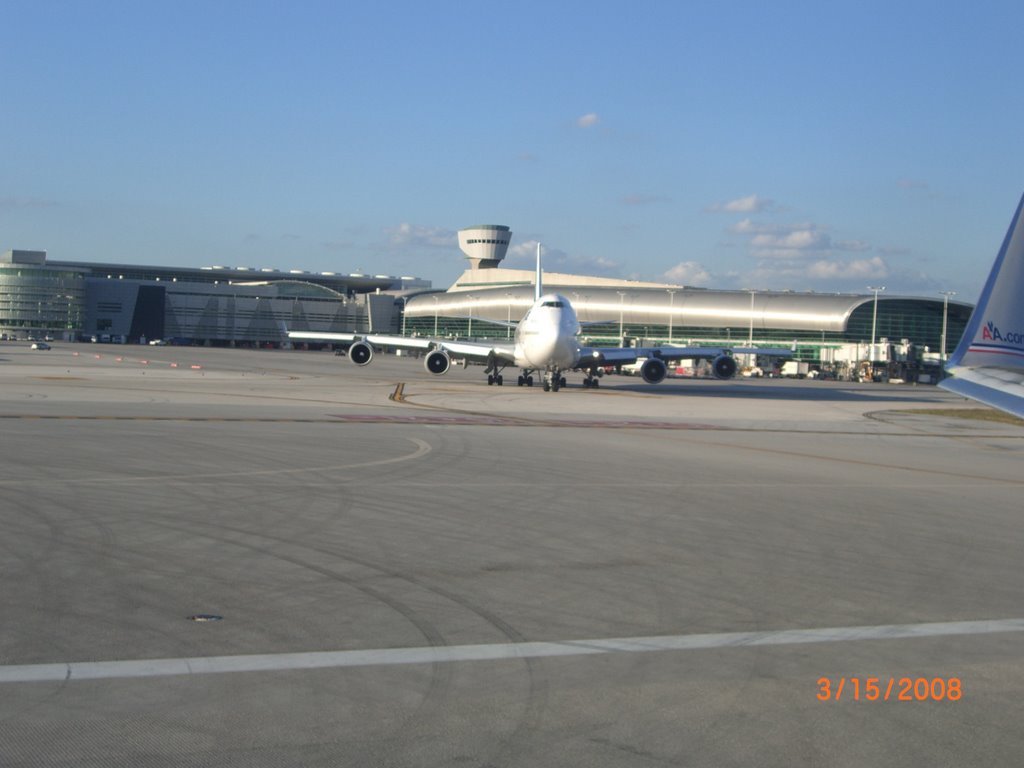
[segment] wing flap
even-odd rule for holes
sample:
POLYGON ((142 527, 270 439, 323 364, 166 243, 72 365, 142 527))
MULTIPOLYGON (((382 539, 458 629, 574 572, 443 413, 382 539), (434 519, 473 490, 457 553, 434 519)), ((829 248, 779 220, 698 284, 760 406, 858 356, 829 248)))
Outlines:
POLYGON ((287 334, 289 339, 308 340, 337 341, 354 341, 360 337, 360 334, 350 333, 320 332, 303 331, 288 331, 287 334))
POLYGON ((470 342, 442 341, 437 343, 438 347, 457 357, 462 357, 474 360, 489 361, 492 357, 496 357, 507 362, 514 362, 514 349, 512 345, 500 345, 470 342))
POLYGON ((374 345, 385 346, 406 349, 415 349, 424 350, 429 349, 433 346, 436 346, 436 342, 428 338, 395 336, 375 334, 369 334, 365 336, 365 340, 374 345))

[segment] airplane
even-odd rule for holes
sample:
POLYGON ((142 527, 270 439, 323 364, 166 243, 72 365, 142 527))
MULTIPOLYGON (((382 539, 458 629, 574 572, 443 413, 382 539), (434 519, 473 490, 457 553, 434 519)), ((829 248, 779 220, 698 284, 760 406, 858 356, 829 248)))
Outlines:
POLYGON ((1024 197, 1022 197, 979 299, 957 348, 944 366, 950 376, 938 384, 941 388, 1024 418, 1024 197))
POLYGON ((606 367, 634 364, 643 359, 638 372, 644 381, 651 384, 661 382, 667 375, 669 362, 682 359, 709 359, 715 378, 728 379, 736 375, 737 367, 733 354, 760 354, 787 357, 793 353, 787 349, 656 346, 652 347, 592 347, 582 345, 579 340, 582 326, 570 301, 560 294, 544 294, 542 282, 541 247, 538 243, 534 302, 522 320, 515 324, 514 342, 468 341, 373 334, 287 331, 288 338, 298 340, 351 342, 347 355, 356 364, 362 366, 370 363, 374 354, 374 345, 426 351, 425 369, 432 374, 442 375, 450 369, 453 357, 485 364, 488 385, 503 385, 503 371, 508 366, 519 367, 518 386, 534 386, 534 374, 540 374, 544 391, 556 391, 566 386, 565 371, 583 371, 583 387, 596 388, 606 367))

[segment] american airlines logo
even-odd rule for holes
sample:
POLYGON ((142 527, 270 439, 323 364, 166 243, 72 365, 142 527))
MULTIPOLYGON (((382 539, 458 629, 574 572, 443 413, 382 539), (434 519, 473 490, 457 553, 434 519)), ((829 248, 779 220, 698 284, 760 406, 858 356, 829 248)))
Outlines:
POLYGON ((1009 344, 1020 345, 1024 345, 1024 333, 1018 332, 1012 332, 1002 333, 991 319, 983 328, 983 340, 990 341, 1001 341, 1009 344))

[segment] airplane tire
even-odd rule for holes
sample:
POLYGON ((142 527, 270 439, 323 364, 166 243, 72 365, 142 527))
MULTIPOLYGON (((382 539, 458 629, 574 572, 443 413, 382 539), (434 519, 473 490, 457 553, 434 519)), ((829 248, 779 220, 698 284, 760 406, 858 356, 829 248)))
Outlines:
POLYGON ((503 376, 500 374, 495 377, 495 381, 498 386, 502 386, 503 384, 503 376))
POLYGON ((487 384, 490 386, 494 384, 495 382, 495 378, 493 375, 489 374, 488 373, 487 384))
POLYGON ((521 387, 525 385, 525 379, 526 378, 521 375, 520 374, 517 381, 517 385, 521 387))
POLYGON ((565 377, 560 377, 559 380, 559 386, 561 387, 565 387, 566 385, 566 381, 565 377))
POLYGON ((550 391, 551 387, 550 383, 546 380, 543 385, 543 388, 545 392, 546 392, 550 391))

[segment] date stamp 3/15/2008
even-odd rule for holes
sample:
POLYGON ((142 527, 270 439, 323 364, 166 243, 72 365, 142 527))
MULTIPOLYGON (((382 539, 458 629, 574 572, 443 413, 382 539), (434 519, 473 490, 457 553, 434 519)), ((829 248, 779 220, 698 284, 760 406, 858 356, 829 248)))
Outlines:
POLYGON ((947 678, 904 677, 872 678, 846 677, 834 678, 822 677, 817 680, 818 693, 816 698, 821 701, 838 701, 842 700, 867 701, 958 701, 962 699, 963 689, 960 678, 955 677, 947 678))

